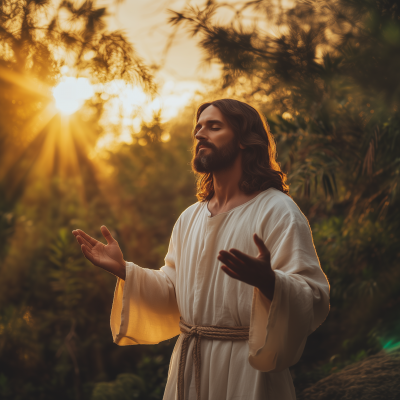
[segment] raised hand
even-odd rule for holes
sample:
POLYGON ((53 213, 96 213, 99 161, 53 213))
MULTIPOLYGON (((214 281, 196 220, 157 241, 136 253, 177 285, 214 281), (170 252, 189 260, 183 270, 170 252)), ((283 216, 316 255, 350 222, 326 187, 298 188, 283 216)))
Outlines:
POLYGON ((90 236, 83 231, 79 229, 72 231, 78 242, 81 246, 81 249, 85 257, 95 265, 125 280, 126 272, 125 263, 122 252, 116 240, 112 236, 104 224, 100 229, 107 242, 107 246, 90 236))
POLYGON ((270 253, 262 240, 254 233, 253 238, 255 243, 259 251, 258 257, 252 257, 236 249, 231 249, 228 251, 221 250, 216 258, 224 264, 220 268, 228 275, 233 278, 259 288, 264 295, 270 300, 272 301, 275 287, 275 275, 271 267, 270 258, 270 253))

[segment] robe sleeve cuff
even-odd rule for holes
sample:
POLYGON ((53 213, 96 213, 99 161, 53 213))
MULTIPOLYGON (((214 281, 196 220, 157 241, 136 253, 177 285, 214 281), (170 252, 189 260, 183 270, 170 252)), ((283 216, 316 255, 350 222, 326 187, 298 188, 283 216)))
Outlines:
MULTIPOLYGON (((125 321, 125 315, 127 315, 124 309, 127 304, 126 296, 131 292, 131 288, 134 278, 134 269, 139 267, 131 262, 126 262, 126 274, 125 281, 118 277, 117 280, 116 287, 114 293, 110 322, 113 339, 114 343, 119 345, 123 345, 126 343, 121 343, 126 334, 128 321, 125 321)), ((138 344, 137 342, 131 341, 125 344, 138 344)))
POLYGON ((274 315, 278 307, 281 287, 281 283, 277 271, 274 271, 275 275, 275 279, 274 296, 271 302, 256 286, 253 291, 253 297, 251 313, 251 317, 249 339, 249 362, 252 367, 259 370, 273 370, 276 363, 276 352, 272 348, 269 355, 265 357, 268 361, 268 366, 263 361, 260 366, 260 354, 265 348, 267 341, 269 331, 273 328, 274 322, 274 315))
POLYGON ((284 370, 298 361, 303 351, 309 331, 313 316, 313 297, 311 289, 301 277, 291 275, 275 269, 275 288, 273 300, 268 300, 258 288, 254 289, 250 327, 249 344, 249 363, 255 369, 266 372, 272 371, 277 372, 284 370))
POLYGON ((179 323, 180 315, 173 282, 166 272, 161 270, 154 270, 142 268, 132 262, 126 262, 126 277, 125 281, 118 279, 116 286, 111 314, 111 328, 114 342, 120 346, 140 344, 155 344, 180 334, 179 323))

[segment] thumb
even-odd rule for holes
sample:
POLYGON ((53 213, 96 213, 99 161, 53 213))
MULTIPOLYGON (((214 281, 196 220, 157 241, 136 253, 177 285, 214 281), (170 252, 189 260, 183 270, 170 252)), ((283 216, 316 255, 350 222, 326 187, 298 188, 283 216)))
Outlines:
POLYGON ((265 256, 269 256, 270 254, 269 250, 268 250, 263 241, 257 234, 254 234, 253 237, 255 243, 259 251, 260 255, 265 256))
POLYGON ((100 229, 102 233, 108 244, 110 244, 114 242, 115 240, 112 236, 107 227, 103 225, 100 229))

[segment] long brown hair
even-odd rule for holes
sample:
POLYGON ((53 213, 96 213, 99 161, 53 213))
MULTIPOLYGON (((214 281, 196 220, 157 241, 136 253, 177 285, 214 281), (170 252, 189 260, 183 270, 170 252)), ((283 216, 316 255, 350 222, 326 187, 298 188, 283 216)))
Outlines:
MULTIPOLYGON (((285 173, 281 171, 280 165, 276 162, 276 145, 268 124, 264 117, 253 107, 245 103, 231 99, 220 99, 200 105, 197 111, 194 125, 196 126, 202 112, 208 107, 212 105, 218 108, 230 125, 239 143, 244 146, 242 157, 242 167, 243 173, 239 184, 240 188, 244 193, 249 194, 259 191, 263 191, 272 187, 277 189, 289 195, 289 188, 286 182, 287 178, 285 173)), ((199 201, 208 201, 214 196, 213 173, 199 173, 194 171, 197 176, 197 197, 199 201)), ((196 143, 194 143, 193 150, 193 159, 195 156, 196 143)))

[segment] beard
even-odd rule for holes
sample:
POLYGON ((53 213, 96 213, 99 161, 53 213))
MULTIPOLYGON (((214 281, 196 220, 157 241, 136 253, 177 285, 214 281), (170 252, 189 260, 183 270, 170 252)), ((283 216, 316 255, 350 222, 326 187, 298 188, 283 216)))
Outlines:
POLYGON ((231 142, 219 148, 214 145, 214 144, 206 142, 203 143, 199 142, 196 148, 196 153, 192 160, 192 166, 195 171, 199 173, 210 173, 222 170, 229 167, 233 164, 237 157, 240 151, 239 144, 235 137, 231 142), (198 148, 200 145, 211 149, 212 150, 203 156, 201 151, 200 154, 198 148))

